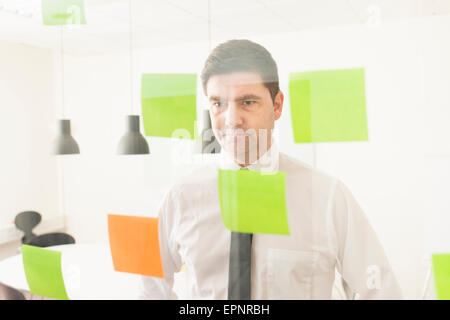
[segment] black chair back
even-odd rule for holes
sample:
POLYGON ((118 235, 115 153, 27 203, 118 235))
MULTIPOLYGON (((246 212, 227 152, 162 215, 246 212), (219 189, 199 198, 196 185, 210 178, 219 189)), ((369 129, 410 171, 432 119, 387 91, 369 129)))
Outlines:
POLYGON ((15 220, 15 227, 24 232, 24 236, 22 238, 22 243, 30 241, 37 236, 32 232, 32 229, 36 227, 40 222, 41 220, 41 216, 38 212, 32 211, 25 211, 16 215, 15 220))

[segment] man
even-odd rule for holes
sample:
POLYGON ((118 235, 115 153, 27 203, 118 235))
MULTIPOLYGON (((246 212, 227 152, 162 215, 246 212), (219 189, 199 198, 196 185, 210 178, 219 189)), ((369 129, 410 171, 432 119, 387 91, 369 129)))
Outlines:
POLYGON ((172 290, 175 272, 185 263, 189 298, 196 299, 331 299, 336 270, 341 274, 350 291, 363 299, 401 299, 400 290, 384 252, 365 216, 348 189, 339 181, 315 170, 299 161, 279 152, 272 136, 273 123, 282 115, 284 97, 279 88, 277 67, 269 52, 264 47, 247 40, 231 40, 216 47, 206 61, 202 75, 203 89, 210 103, 210 114, 214 132, 222 148, 219 164, 206 166, 190 175, 171 188, 163 200, 159 213, 160 247, 165 275, 164 279, 142 277, 142 298, 155 299, 171 299, 176 297, 172 290), (240 238, 244 234, 232 233, 224 227, 221 216, 217 183, 218 169, 247 169, 267 174, 278 171, 286 172, 286 201, 290 235, 253 234, 253 236, 240 238), (248 262, 248 270, 237 270, 248 262))

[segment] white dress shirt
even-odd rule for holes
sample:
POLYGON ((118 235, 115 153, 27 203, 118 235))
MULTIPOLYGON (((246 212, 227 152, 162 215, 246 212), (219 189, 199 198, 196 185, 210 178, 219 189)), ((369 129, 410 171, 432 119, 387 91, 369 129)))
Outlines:
MULTIPOLYGON (((275 143, 269 151, 247 169, 261 171, 282 171, 286 173, 286 201, 290 235, 254 234, 252 244, 251 299, 331 299, 336 269, 353 293, 358 294, 360 299, 401 299, 401 292, 385 254, 373 230, 361 209, 348 189, 339 181, 293 158, 278 152, 275 143)), ((140 299, 177 299, 173 289, 174 273, 179 271, 184 261, 186 268, 188 299, 227 299, 230 243, 231 233, 222 223, 217 183, 218 169, 237 169, 241 168, 222 150, 219 163, 206 165, 184 178, 166 193, 159 210, 159 239, 165 279, 142 276, 140 299)))

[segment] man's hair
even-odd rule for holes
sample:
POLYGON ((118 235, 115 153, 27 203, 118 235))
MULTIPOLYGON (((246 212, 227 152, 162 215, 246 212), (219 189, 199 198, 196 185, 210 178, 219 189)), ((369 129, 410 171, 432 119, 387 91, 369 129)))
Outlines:
POLYGON ((232 73, 233 72, 242 72, 251 71, 259 73, 263 80, 263 84, 268 88, 273 102, 275 101, 275 97, 279 91, 279 83, 277 65, 269 52, 263 46, 248 40, 238 40, 230 40, 217 46, 210 54, 205 62, 201 77, 204 93, 207 94, 206 89, 207 83, 211 76, 215 75, 232 73))

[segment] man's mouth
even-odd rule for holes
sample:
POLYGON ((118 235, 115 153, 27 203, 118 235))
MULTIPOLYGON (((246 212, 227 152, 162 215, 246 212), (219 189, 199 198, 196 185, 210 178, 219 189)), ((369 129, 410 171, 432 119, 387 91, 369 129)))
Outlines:
POLYGON ((252 135, 248 134, 224 134, 225 137, 249 137, 252 135))
POLYGON ((224 137, 248 137, 252 136, 252 133, 247 130, 243 130, 237 129, 239 130, 223 130, 220 134, 224 137))

